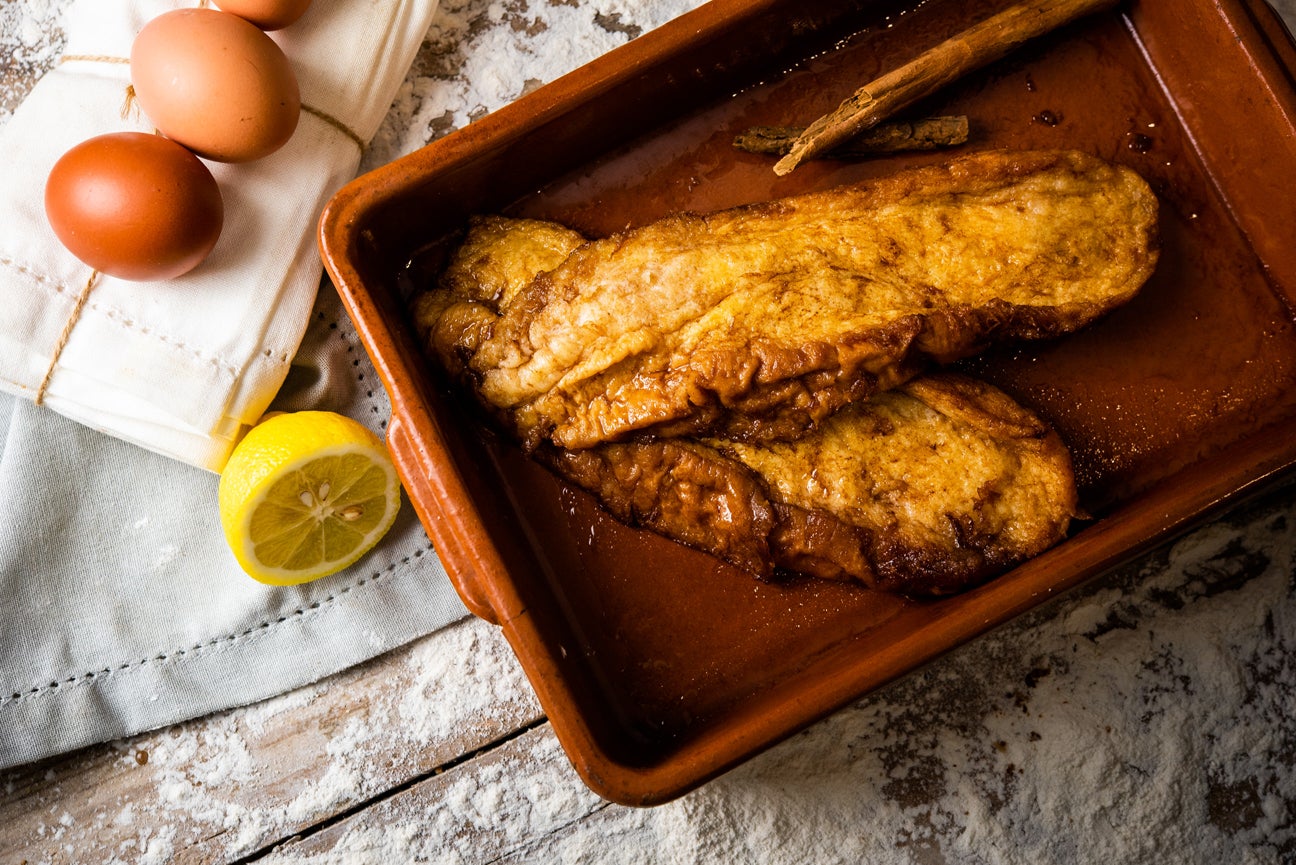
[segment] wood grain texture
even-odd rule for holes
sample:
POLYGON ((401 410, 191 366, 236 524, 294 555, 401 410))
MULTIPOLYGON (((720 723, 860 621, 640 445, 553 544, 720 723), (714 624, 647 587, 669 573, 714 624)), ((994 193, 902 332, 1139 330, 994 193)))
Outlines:
POLYGON ((79 862, 150 861, 185 863, 234 861, 384 796, 538 722, 541 716, 534 697, 498 630, 469 618, 438 633, 320 683, 257 704, 36 764, 0 776, 0 862, 57 862, 70 848, 79 862))
MULTIPOLYGON (((1296 859, 1296 721, 1291 710, 1296 675, 1296 486, 1288 483, 846 708, 682 799, 651 811, 612 806, 589 794, 570 768, 498 630, 471 618, 323 682, 264 702, 0 774, 0 861, 17 863, 396 862, 628 862, 897 863, 1272 862, 1296 859)), ((460 70, 500 63, 499 34, 522 34, 523 65, 591 34, 649 26, 669 3, 622 4, 606 27, 574 13, 550 27, 531 26, 580 7, 521 2, 503 13, 485 0, 444 0, 437 35, 420 56, 416 84, 430 92, 460 81, 460 70)), ((1279 7, 1296 23, 1296 2, 1282 0, 1279 7)))
POLYGON ((1262 790, 1279 809, 1296 804, 1290 766, 1296 758, 1296 731, 1287 708, 1296 679, 1296 555, 1289 527, 1296 524, 1296 487, 1288 485, 866 698, 678 801, 648 811, 611 805, 587 791, 523 693, 500 700, 498 678, 522 685, 495 628, 471 619, 315 687, 252 707, 46 762, 5 776, 0 811, 0 860, 16 862, 602 862, 692 861, 958 863, 999 850, 1046 851, 1053 862, 1081 862, 1098 848, 1189 862, 1203 846, 1234 862, 1296 844, 1289 826, 1264 820, 1262 790), (410 736, 409 725, 424 711, 460 732, 450 739, 410 736), (313 786, 331 788, 347 772, 356 780, 352 795, 306 807, 313 786), (1058 844, 1057 821, 1067 820, 1078 843, 1058 844), (1215 644, 1216 628, 1226 624, 1237 636, 1215 644), (1083 799, 1101 779, 1103 800, 1083 799), (475 664, 456 663, 464 650, 474 653, 475 664))

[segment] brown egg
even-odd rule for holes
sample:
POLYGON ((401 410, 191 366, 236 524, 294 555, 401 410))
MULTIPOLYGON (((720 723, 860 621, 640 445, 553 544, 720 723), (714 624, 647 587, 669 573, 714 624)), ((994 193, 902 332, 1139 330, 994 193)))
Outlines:
POLYGON ((289 61, 275 42, 253 24, 227 12, 206 8, 183 8, 164 13, 149 21, 133 41, 130 60, 132 86, 140 108, 159 131, 205 158, 226 162, 244 162, 267 156, 287 142, 297 126, 300 108, 299 88, 289 61))
POLYGON ((269 31, 281 29, 293 23, 301 17, 310 5, 311 0, 216 0, 215 4, 221 9, 249 21, 262 30, 269 31))
POLYGON ((52 167, 45 186, 44 203, 48 221, 61 242, 80 260, 104 273, 127 280, 163 280, 177 277, 198 265, 213 249, 223 226, 223 203, 217 183, 208 168, 188 150, 171 140, 152 134, 129 132, 101 135, 82 142, 63 155, 52 167))

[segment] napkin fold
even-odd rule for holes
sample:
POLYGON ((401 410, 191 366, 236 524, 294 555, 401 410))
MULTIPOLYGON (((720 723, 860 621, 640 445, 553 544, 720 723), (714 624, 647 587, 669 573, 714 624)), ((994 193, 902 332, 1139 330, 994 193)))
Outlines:
POLYGON ((43 209, 44 182, 53 163, 71 147, 93 136, 113 131, 153 131, 150 122, 126 98, 129 49, 137 32, 160 13, 197 3, 172 0, 77 0, 67 9, 65 53, 0 129, 0 226, 0 388, 104 433, 207 470, 219 471, 241 434, 262 415, 283 382, 303 335, 322 275, 314 229, 327 199, 356 173, 364 145, 376 133, 429 27, 437 0, 315 0, 302 19, 270 36, 282 46, 298 77, 303 109, 296 132, 284 147, 264 159, 236 165, 208 163, 224 197, 226 224, 211 256, 191 273, 166 282, 129 282, 99 274, 64 250, 49 227, 43 209))

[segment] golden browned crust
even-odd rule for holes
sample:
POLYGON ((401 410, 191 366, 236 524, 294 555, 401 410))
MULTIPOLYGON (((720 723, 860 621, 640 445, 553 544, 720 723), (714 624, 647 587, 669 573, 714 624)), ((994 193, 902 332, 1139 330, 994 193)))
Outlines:
POLYGON ((998 340, 1054 336, 1074 330, 1131 298, 1152 271, 1157 257, 1156 197, 1135 173, 1080 153, 994 151, 851 186, 703 215, 683 213, 594 242, 549 222, 496 220, 478 225, 441 287, 421 302, 420 318, 435 352, 530 449, 545 440, 564 448, 582 448, 648 431, 658 435, 710 434, 750 442, 795 438, 845 405, 910 378, 928 362, 952 360, 998 340))
POLYGON ((620 520, 658 532, 769 579, 785 569, 821 577, 854 579, 879 589, 918 595, 950 593, 972 586, 1051 546, 1063 537, 1078 505, 1069 455, 1056 433, 1001 392, 984 383, 951 373, 923 377, 840 411, 815 431, 795 441, 753 445, 724 440, 655 439, 609 444, 576 451, 541 446, 535 454, 560 475, 593 493, 620 520))

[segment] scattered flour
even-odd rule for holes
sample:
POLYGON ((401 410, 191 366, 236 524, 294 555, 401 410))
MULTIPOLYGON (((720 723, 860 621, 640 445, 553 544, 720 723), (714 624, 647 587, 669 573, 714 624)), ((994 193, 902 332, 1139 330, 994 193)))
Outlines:
MULTIPOLYGON (((448 772, 434 803, 424 801, 384 803, 374 807, 364 820, 342 828, 324 849, 288 845, 276 850, 265 860, 267 864, 356 865, 397 862, 426 862, 447 865, 493 861, 506 854, 526 849, 532 837, 561 832, 608 806, 580 783, 573 784, 570 770, 552 734, 534 731, 467 767, 448 772)), ((604 840, 597 848, 600 862, 621 862, 621 850, 604 840)))
POLYGON ((415 742, 443 741, 452 737, 467 718, 478 718, 496 714, 504 707, 523 713, 540 714, 539 705, 506 641, 497 633, 477 627, 454 627, 444 632, 440 640, 417 643, 411 650, 411 662, 417 673, 413 687, 408 689, 398 705, 399 721, 406 737, 415 742), (447 694, 443 688, 445 682, 456 682, 455 693, 447 694), (454 700, 454 711, 447 711, 447 700, 454 700))
MULTIPOLYGON (((363 710, 336 723, 314 712, 317 698, 331 688, 347 688, 364 677, 357 669, 317 684, 206 719, 202 724, 180 725, 113 745, 124 772, 147 771, 149 779, 133 798, 100 804, 93 820, 75 821, 65 809, 49 814, 34 832, 46 857, 29 855, 30 864, 57 861, 55 844, 70 844, 73 850, 111 850, 108 862, 163 863, 184 855, 224 860, 252 854, 264 845, 385 792, 394 781, 383 765, 401 773, 414 756, 474 732, 487 716, 538 717, 540 710, 526 679, 498 629, 472 618, 448 627, 411 647, 398 675, 386 676, 363 710), (318 749, 312 756, 298 745, 287 755, 298 763, 285 765, 273 749, 282 723, 313 718, 318 725, 318 749)), ((477 826, 487 826, 501 803, 489 789, 476 797, 464 789, 456 797, 474 804, 477 826)), ((562 807, 559 799, 539 797, 540 808, 562 807)), ((561 774, 567 769, 554 759, 550 767, 561 774)))
POLYGON ((542 862, 634 865, 709 862, 1026 865, 1104 862, 1263 863, 1296 861, 1296 727, 1292 719, 1296 681, 1296 508, 1289 494, 1272 504, 1188 536, 1166 552, 1037 611, 833 716, 680 800, 650 810, 629 809, 602 802, 579 783, 548 728, 540 728, 303 843, 276 849, 269 862, 347 865, 408 861, 449 864, 542 862))
POLYGON ((150 566, 150 572, 161 572, 174 562, 180 552, 179 547, 174 544, 165 544, 158 549, 150 566))
MULTIPOLYGON (((646 811, 608 805, 580 784, 549 729, 544 727, 371 807, 300 845, 285 845, 262 861, 329 863, 669 863, 714 862, 1016 865, 1020 863, 1296 861, 1296 505, 1282 502, 1197 532, 1159 556, 1036 612, 827 719, 679 801, 646 811)), ((499 630, 470 619, 428 637, 406 652, 407 675, 368 709, 331 727, 320 717, 317 763, 285 766, 267 752, 290 719, 310 716, 320 694, 358 681, 352 672, 236 711, 117 744, 124 773, 147 754, 148 785, 130 798, 99 802, 92 820, 54 808, 35 829, 46 861, 77 861, 88 849, 111 850, 94 861, 145 863, 238 858, 387 790, 381 766, 451 740, 486 715, 538 715, 534 697, 499 630)), ((561 2, 443 0, 425 45, 361 167, 376 167, 468 123, 695 5, 697 0, 561 2)), ((0 51, 31 78, 54 63, 62 46, 55 22, 66 0, 24 0, 0 5, 0 51)), ((31 83, 6 74, 0 123, 31 83)), ((1296 0, 1277 0, 1278 8, 1296 20, 1296 0)))
MULTIPOLYGON (((1225 525, 1208 528, 1175 545, 1167 558, 1085 594, 1070 615, 1045 611, 971 646, 871 699, 863 701, 676 803, 634 816, 639 829, 614 841, 618 862, 710 861, 722 853, 737 861, 910 863, 1277 862, 1296 857, 1296 731, 1291 718, 1296 677, 1296 507, 1289 504, 1256 520, 1241 537, 1225 525)), ((535 861, 597 862, 613 819, 574 827, 569 837, 544 838, 530 854, 535 861)))
POLYGON ((0 56, 7 58, 8 68, 3 77, 3 86, 0 90, 0 124, 6 121, 39 77, 53 65, 62 51, 64 39, 59 22, 68 0, 21 0, 17 2, 0 3, 0 56))
POLYGON ((650 4, 631 0, 598 0, 594 2, 535 2, 483 3, 478 0, 442 0, 420 55, 363 158, 361 171, 378 167, 474 121, 637 36, 699 5, 699 0, 656 0, 650 4))

